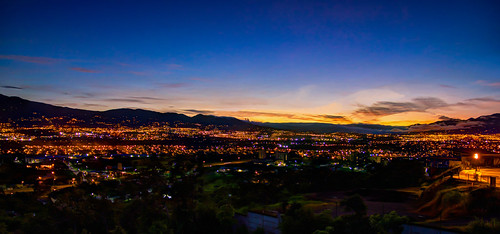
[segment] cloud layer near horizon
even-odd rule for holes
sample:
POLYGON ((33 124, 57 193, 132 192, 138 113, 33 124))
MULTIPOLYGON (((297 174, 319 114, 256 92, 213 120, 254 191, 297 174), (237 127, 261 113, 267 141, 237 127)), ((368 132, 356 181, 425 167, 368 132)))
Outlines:
MULTIPOLYGON (((113 77, 118 73, 123 81, 117 83, 115 78, 93 82, 75 80, 68 87, 60 84, 65 83, 38 85, 16 82, 0 82, 0 87, 3 93, 16 95, 37 101, 46 101, 53 104, 62 103, 57 100, 65 100, 65 105, 77 108, 100 110, 128 107, 149 109, 164 112, 178 112, 190 115, 199 114, 207 114, 229 116, 261 122, 316 122, 342 124, 363 123, 406 125, 431 122, 445 118, 467 118, 500 112, 500 95, 472 97, 462 99, 449 97, 454 93, 464 91, 456 87, 452 88, 438 84, 426 88, 439 90, 440 96, 428 96, 412 97, 401 92, 401 83, 398 88, 389 86, 375 89, 359 89, 341 95, 325 92, 325 88, 317 85, 304 85, 293 90, 275 91, 259 90, 259 85, 253 84, 229 90, 225 89, 223 84, 216 79, 187 77, 182 79, 169 79, 162 81, 145 79, 141 86, 130 86, 130 78, 110 67, 103 72, 70 65, 75 62, 67 62, 62 67, 69 66, 70 70, 93 76, 113 77), (53 96, 50 98, 42 98, 47 95, 53 96)), ((41 64, 53 69, 59 67, 52 61, 72 61, 63 59, 59 60, 43 59, 38 57, 32 58, 25 56, 5 56, 0 58, 18 60, 22 62, 41 64)), ((175 68, 179 73, 190 69, 183 65, 167 65, 168 69, 175 68)), ((477 87, 495 88, 494 82, 487 85, 482 81, 475 81, 477 87)))

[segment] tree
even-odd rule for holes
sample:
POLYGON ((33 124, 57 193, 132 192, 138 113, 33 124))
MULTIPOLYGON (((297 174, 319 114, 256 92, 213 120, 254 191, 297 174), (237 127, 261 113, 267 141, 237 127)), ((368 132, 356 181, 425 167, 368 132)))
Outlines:
POLYGON ((399 216, 395 211, 391 211, 390 213, 382 215, 378 214, 372 215, 369 217, 370 223, 373 229, 377 231, 377 233, 401 233, 404 229, 402 225, 408 222, 409 221, 408 217, 404 216, 399 216))
POLYGON ((235 223, 234 216, 235 213, 233 208, 230 204, 227 204, 220 206, 217 213, 216 216, 220 223, 223 230, 226 231, 230 231, 230 228, 231 230, 233 224, 235 223))
POLYGON ((331 226, 333 222, 332 216, 327 213, 330 211, 326 211, 316 216, 310 209, 303 208, 301 204, 297 203, 292 203, 285 213, 282 220, 280 227, 284 234, 295 233, 312 233, 317 230, 321 230, 326 228, 327 226, 331 226))
POLYGON ((340 216, 334 219, 333 226, 332 224, 334 233, 338 233, 343 234, 341 233, 350 234, 354 233, 357 234, 374 233, 374 231, 370 224, 368 217, 363 215, 364 216, 353 214, 355 215, 346 215, 340 216))
POLYGON ((346 211, 353 211, 356 215, 360 215, 361 216, 366 215, 367 208, 362 198, 357 194, 355 194, 342 200, 340 204, 345 207, 346 211))
POLYGON ((487 234, 500 233, 500 222, 495 219, 491 219, 489 222, 482 219, 476 219, 468 224, 465 230, 469 233, 487 234))

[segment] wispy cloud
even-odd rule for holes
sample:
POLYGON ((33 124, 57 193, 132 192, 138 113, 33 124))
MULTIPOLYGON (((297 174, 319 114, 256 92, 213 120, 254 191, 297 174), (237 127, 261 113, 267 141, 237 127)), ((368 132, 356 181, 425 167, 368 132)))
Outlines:
POLYGON ((477 84, 485 86, 494 87, 500 87, 500 82, 490 82, 483 80, 479 80, 475 82, 477 83, 477 84))
POLYGON ((183 110, 182 112, 190 114, 214 114, 214 111, 207 110, 203 110, 189 109, 185 109, 187 110, 183 110))
POLYGON ((71 70, 79 72, 88 73, 99 73, 99 71, 95 70, 88 69, 79 67, 74 67, 70 68, 71 70))
POLYGON ((103 99, 103 101, 112 102, 117 102, 134 103, 147 104, 156 103, 159 101, 163 101, 168 99, 159 98, 155 97, 141 96, 129 96, 131 97, 117 98, 113 98, 103 99))
POLYGON ((158 83, 158 87, 159 86, 163 88, 180 88, 185 87, 189 84, 185 83, 158 83))
POLYGON ((235 117, 240 118, 249 118, 255 121, 268 122, 316 122, 327 123, 344 124, 351 123, 353 122, 344 116, 330 115, 317 115, 294 113, 283 113, 260 111, 235 111, 233 112, 227 111, 225 112, 220 112, 221 114, 235 117))
POLYGON ((489 97, 481 97, 479 98, 475 98, 464 100, 467 102, 493 102, 500 103, 500 100, 495 98, 489 97))
POLYGON ((153 97, 139 96, 133 96, 128 98, 135 99, 146 100, 161 101, 165 100, 167 99, 153 97))
POLYGON ((266 112, 254 111, 238 111, 233 113, 242 116, 249 118, 248 117, 264 116, 267 117, 276 117, 293 119, 297 116, 295 114, 283 113, 266 112))
POLYGON ((108 107, 105 105, 100 104, 88 103, 83 103, 82 105, 85 107, 91 107, 89 108, 96 107, 108 107))
POLYGON ((424 112, 429 109, 446 107, 451 105, 438 98, 434 97, 423 97, 421 98, 416 98, 409 102, 389 102, 385 101, 377 102, 370 106, 362 106, 353 112, 358 115, 373 116, 377 117, 390 115, 407 112, 424 112))
POLYGON ((83 99, 94 98, 99 94, 94 93, 84 92, 81 93, 77 94, 78 95, 73 95, 73 98, 83 99))
POLYGON ((339 124, 343 124, 352 123, 352 121, 346 117, 345 116, 329 115, 299 115, 297 119, 300 119, 308 121, 317 122, 328 123, 339 124))
POLYGON ((182 70, 184 67, 182 65, 176 64, 168 64, 166 65, 169 70, 182 70))
POLYGON ((372 122, 377 122, 384 121, 387 125, 387 121, 392 122, 398 122, 393 119, 406 119, 397 125, 413 123, 427 119, 427 122, 439 120, 451 120, 448 116, 452 116, 452 118, 470 116, 469 114, 463 115, 463 113, 488 114, 497 113, 500 109, 500 100, 493 97, 482 97, 467 99, 462 101, 449 103, 435 97, 426 97, 422 98, 416 98, 406 102, 396 102, 380 101, 368 106, 361 106, 353 112, 351 117, 358 119, 364 120, 368 119, 372 122))
POLYGON ((0 87, 6 89, 11 89, 22 90, 23 88, 15 86, 5 85, 1 86, 0 87))
POLYGON ((443 84, 438 85, 443 88, 457 89, 456 88, 455 86, 454 86, 443 84))
POLYGON ((102 101, 109 102, 123 102, 134 103, 149 104, 145 101, 140 99, 126 98, 111 98, 107 99, 102 99, 102 101))
POLYGON ((345 119, 345 118, 344 116, 330 115, 317 115, 320 117, 330 119, 345 119))
POLYGON ((348 119, 344 116, 332 115, 316 115, 313 117, 320 118, 331 121, 346 122, 350 122, 352 121, 348 119))
POLYGON ((0 59, 10 60, 24 62, 40 64, 51 64, 59 62, 64 61, 63 59, 59 59, 46 57, 35 57, 31 56, 13 55, 0 55, 0 59))

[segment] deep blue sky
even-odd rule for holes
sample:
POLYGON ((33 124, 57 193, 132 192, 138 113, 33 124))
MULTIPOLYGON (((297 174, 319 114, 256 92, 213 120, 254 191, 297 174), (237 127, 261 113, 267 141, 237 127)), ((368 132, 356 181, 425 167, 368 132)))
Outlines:
POLYGON ((434 121, 444 116, 463 118, 500 112, 500 3, 496 1, 192 1, 147 2, 130 1, 0 1, 0 93, 71 107, 100 110, 123 107, 132 107, 192 114, 203 113, 234 116, 259 121, 274 121, 367 122, 397 124, 434 121))

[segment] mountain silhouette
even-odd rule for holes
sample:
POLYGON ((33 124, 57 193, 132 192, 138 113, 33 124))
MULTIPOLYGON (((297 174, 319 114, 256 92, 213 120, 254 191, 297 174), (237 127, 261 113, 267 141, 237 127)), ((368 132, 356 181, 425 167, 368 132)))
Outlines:
POLYGON ((17 97, 10 97, 0 94, 0 122, 9 122, 20 126, 24 126, 49 124, 70 125, 91 127, 106 126, 119 124, 123 126, 137 127, 156 123, 181 124, 184 126, 196 125, 200 126, 214 126, 236 130, 253 130, 262 129, 262 127, 231 117, 220 117, 200 114, 192 117, 183 114, 173 113, 164 113, 147 110, 126 108, 103 111, 91 111, 58 106, 37 102, 31 101, 17 97))

